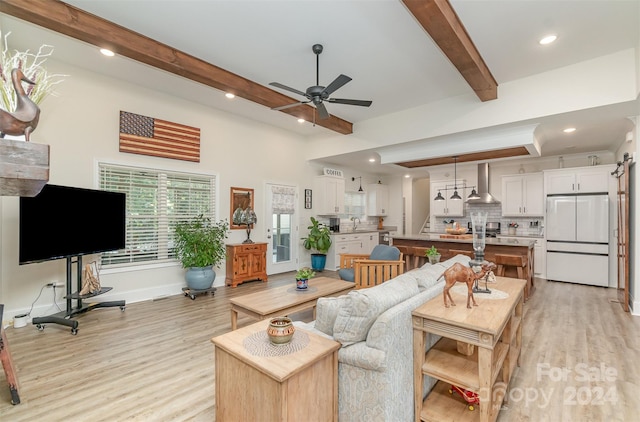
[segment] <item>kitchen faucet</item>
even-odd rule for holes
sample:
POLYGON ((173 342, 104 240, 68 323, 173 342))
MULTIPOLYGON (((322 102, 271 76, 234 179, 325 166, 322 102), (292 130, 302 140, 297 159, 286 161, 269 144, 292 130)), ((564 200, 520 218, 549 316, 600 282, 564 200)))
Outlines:
POLYGON ((351 217, 351 219, 353 222, 353 231, 355 231, 357 227, 356 221, 356 219, 358 223, 361 223, 361 220, 357 217, 351 217))

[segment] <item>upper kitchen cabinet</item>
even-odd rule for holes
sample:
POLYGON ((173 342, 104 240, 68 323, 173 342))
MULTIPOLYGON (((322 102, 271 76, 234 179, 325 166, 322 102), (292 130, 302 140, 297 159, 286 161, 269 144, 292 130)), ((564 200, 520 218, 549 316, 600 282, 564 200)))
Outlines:
POLYGON ((344 206, 345 184, 344 178, 325 175, 321 176, 317 176, 315 180, 315 194, 314 203, 317 204, 317 215, 334 215, 344 213, 344 206))
POLYGON ((610 172, 609 166, 593 166, 589 167, 563 169, 549 170, 544 171, 546 190, 547 194, 586 193, 608 192, 610 172))
POLYGON ((507 175, 502 177, 502 216, 524 217, 528 216, 539 217, 544 216, 544 179, 542 173, 533 173, 529 174, 507 175))
POLYGON ((451 182, 431 182, 430 188, 431 190, 430 197, 431 195, 430 203, 431 215, 436 216, 461 217, 464 216, 464 203, 466 196, 464 180, 458 180, 455 184, 451 182), (453 195, 454 187, 457 187, 458 193, 462 199, 460 200, 453 200, 449 197, 453 195), (433 198, 440 192, 444 199, 437 201, 433 198))
POLYGON ((367 215, 372 216, 387 216, 388 212, 389 193, 388 186, 380 184, 370 184, 367 188, 367 215))

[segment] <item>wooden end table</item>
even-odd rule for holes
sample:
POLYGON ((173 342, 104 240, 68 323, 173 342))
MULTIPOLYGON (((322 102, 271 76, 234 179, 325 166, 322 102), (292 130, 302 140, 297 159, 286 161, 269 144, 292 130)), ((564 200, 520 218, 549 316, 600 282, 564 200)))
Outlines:
POLYGON ((234 331, 237 327, 237 320, 239 311, 243 313, 260 320, 277 316, 284 316, 307 309, 316 307, 317 298, 336 296, 348 293, 354 287, 354 283, 337 279, 324 277, 316 277, 308 281, 308 289, 304 291, 297 291, 293 280, 290 285, 281 286, 250 294, 230 299, 231 307, 231 327, 234 331))
POLYGON ((305 347, 292 353, 279 356, 268 356, 252 354, 244 345, 245 339, 262 331, 266 332, 269 321, 264 320, 211 339, 215 346, 215 383, 216 421, 338 421, 338 361, 337 352, 340 347, 339 343, 298 328, 293 338, 301 333, 309 337, 305 347))
POLYGON ((474 294, 479 306, 470 309, 466 308, 466 295, 455 295, 457 306, 445 308, 441 294, 413 311, 413 324, 415 416, 416 421, 439 421, 448 420, 457 421, 478 420, 482 422, 495 421, 504 398, 508 396, 508 385, 516 366, 519 362, 522 343, 522 324, 525 280, 496 276, 496 283, 491 283, 488 288, 508 293, 508 297, 503 299, 490 299, 482 294, 474 294), (471 411, 459 398, 447 392, 452 385, 477 393, 480 399, 479 409, 471 411), (439 380, 423 403, 423 375, 428 375, 439 380), (425 353, 426 338, 429 334, 443 336, 430 350, 425 353), (458 353, 458 342, 473 345, 475 350, 469 355, 458 353))

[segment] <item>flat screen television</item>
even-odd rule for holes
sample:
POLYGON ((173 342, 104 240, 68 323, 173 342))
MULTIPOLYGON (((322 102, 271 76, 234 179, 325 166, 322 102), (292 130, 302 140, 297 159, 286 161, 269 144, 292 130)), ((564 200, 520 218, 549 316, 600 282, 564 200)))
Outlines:
POLYGON ((121 249, 125 248, 125 236, 126 194, 120 193, 47 184, 36 197, 21 197, 19 207, 19 264, 25 264, 121 249))

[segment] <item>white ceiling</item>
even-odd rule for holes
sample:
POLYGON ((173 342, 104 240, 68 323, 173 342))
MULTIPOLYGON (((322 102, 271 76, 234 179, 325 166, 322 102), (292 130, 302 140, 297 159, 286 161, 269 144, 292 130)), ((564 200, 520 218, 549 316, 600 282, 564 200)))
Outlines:
MULTIPOLYGON (((315 83, 315 56, 310 48, 315 43, 324 44, 324 51, 320 57, 320 85, 326 85, 342 72, 354 79, 335 93, 333 97, 372 100, 370 108, 332 104, 327 105, 329 112, 354 124, 435 101, 472 92, 470 87, 399 0, 163 0, 69 0, 68 3, 263 85, 276 81, 302 91, 315 83)), ((640 0, 551 0, 450 0, 470 36, 499 84, 637 46, 639 42, 640 0), (550 31, 559 35, 558 42, 543 48, 536 41, 550 31)), ((123 58, 115 58, 107 62, 91 46, 8 16, 0 16, 2 33, 12 32, 9 41, 12 48, 36 48, 44 42, 55 46, 54 58, 185 98, 310 136, 327 131, 321 127, 297 123, 293 117, 241 99, 227 100, 221 92, 123 58)), ((592 151, 615 150, 631 127, 628 109, 614 108, 550 117, 535 130, 541 143, 543 156, 592 151), (568 143, 560 130, 568 124, 580 127, 568 143)), ((333 162, 349 164, 372 153, 368 151, 332 158, 333 162)))

